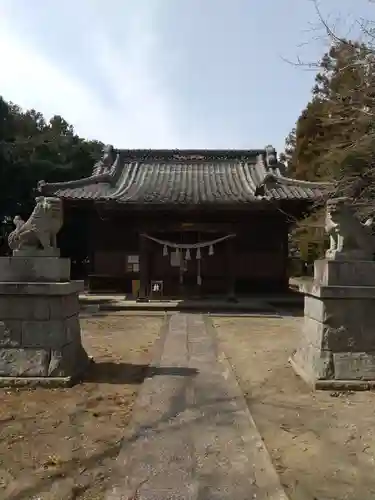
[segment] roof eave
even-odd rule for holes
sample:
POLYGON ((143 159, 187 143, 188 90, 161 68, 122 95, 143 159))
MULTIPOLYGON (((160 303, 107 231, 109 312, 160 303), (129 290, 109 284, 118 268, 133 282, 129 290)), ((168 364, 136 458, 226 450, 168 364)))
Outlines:
POLYGON ((277 208, 280 204, 292 206, 300 204, 308 205, 316 202, 318 198, 314 199, 310 198, 283 198, 277 199, 264 197, 245 202, 228 202, 224 203, 220 202, 202 203, 184 203, 124 202, 102 198, 77 198, 61 197, 64 202, 70 205, 78 206, 84 206, 91 205, 101 207, 107 210, 125 210, 151 211, 149 210, 161 211, 165 210, 170 211, 208 211, 212 210, 225 211, 240 211, 277 208))
POLYGON ((301 188, 305 188, 327 190, 327 191, 333 189, 335 185, 333 182, 306 181, 305 180, 295 179, 288 177, 276 175, 268 172, 259 187, 263 186, 268 187, 275 185, 300 187, 301 188))

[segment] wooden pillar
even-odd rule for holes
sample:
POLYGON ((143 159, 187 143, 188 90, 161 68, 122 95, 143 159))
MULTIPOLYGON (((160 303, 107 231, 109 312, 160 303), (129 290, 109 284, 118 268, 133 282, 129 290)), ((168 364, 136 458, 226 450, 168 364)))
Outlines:
POLYGON ((227 293, 227 300, 233 302, 237 302, 235 290, 236 275, 235 270, 235 261, 234 242, 234 238, 231 237, 226 240, 226 261, 227 293))
POLYGON ((96 266, 95 260, 97 248, 97 235, 96 231, 100 228, 99 224, 100 220, 96 211, 90 211, 88 215, 87 214, 88 220, 88 261, 85 267, 85 277, 89 292, 93 291, 93 283, 89 276, 96 273, 95 265, 96 266))
POLYGON ((283 231, 281 239, 282 239, 282 250, 283 270, 281 282, 281 287, 282 291, 287 291, 289 288, 289 240, 288 236, 289 232, 289 226, 287 221, 283 221, 282 227, 283 231))
POLYGON ((149 247, 148 240, 144 237, 140 235, 139 238, 139 243, 140 255, 139 259, 140 267, 140 283, 139 294, 137 300, 139 302, 149 302, 149 247))
MULTIPOLYGON (((192 259, 193 257, 195 261, 196 279, 196 293, 199 298, 202 298, 203 294, 202 293, 202 274, 201 276, 202 270, 201 272, 202 266, 202 253, 200 248, 201 255, 200 259, 197 259, 197 250, 193 251, 192 259), (199 275, 200 283, 198 283, 198 282, 198 277, 199 275)), ((201 232, 197 231, 197 243, 200 243, 202 240, 201 232)))

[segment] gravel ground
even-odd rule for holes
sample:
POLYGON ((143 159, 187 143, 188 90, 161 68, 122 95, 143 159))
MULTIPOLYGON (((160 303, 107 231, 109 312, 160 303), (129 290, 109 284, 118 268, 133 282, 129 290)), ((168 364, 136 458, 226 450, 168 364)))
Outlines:
POLYGON ((164 318, 127 316, 120 313, 84 317, 81 321, 83 342, 89 355, 94 357, 95 362, 83 383, 69 389, 21 389, 17 390, 1 389, 0 424, 0 498, 7 500, 44 500, 103 499, 104 492, 110 483, 112 466, 118 453, 121 439, 131 414, 131 409, 150 360, 150 350, 158 334, 164 318))
POLYGON ((215 318, 214 321, 222 347, 234 369, 239 382, 246 396, 250 409, 286 490, 291 500, 375 500, 375 392, 342 393, 325 391, 312 393, 296 375, 288 364, 288 357, 297 345, 302 318, 285 316, 281 318, 256 317, 252 318, 215 318))

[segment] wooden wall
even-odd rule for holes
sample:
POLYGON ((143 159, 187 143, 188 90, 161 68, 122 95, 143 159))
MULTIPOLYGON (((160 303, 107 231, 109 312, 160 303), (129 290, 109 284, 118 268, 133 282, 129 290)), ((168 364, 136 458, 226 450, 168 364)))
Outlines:
MULTIPOLYGON (((215 245, 213 255, 208 257, 208 251, 203 249, 201 263, 202 286, 201 290, 203 294, 226 293, 228 279, 228 258, 232 260, 232 268, 236 281, 236 290, 240 293, 263 291, 285 287, 287 283, 287 225, 284 217, 279 212, 242 214, 237 213, 188 215, 166 214, 159 216, 152 214, 129 214, 116 212, 100 216, 96 213, 92 214, 90 226, 91 272, 91 283, 97 288, 108 288, 130 293, 132 279, 139 279, 139 273, 127 270, 127 256, 140 254, 140 233, 146 233, 169 241, 193 243, 199 241, 208 241, 232 232, 236 234, 232 246, 232 256, 228 257, 228 249, 225 242, 215 245)), ((170 266, 170 258, 162 255, 163 248, 158 244, 149 241, 147 245, 149 276, 149 280, 163 280, 166 294, 179 295, 179 268, 170 266)), ((183 280, 194 293, 197 271, 197 263, 193 255, 183 280)))

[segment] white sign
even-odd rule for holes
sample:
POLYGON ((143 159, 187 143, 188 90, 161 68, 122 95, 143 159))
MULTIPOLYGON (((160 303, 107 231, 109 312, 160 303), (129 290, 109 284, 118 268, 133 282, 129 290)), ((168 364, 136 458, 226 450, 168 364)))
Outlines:
POLYGON ((180 265, 181 260, 181 256, 180 252, 176 251, 172 251, 170 255, 170 265, 173 267, 179 267, 180 265))
POLYGON ((129 255, 128 258, 128 263, 131 264, 138 264, 139 262, 139 255, 129 255))

